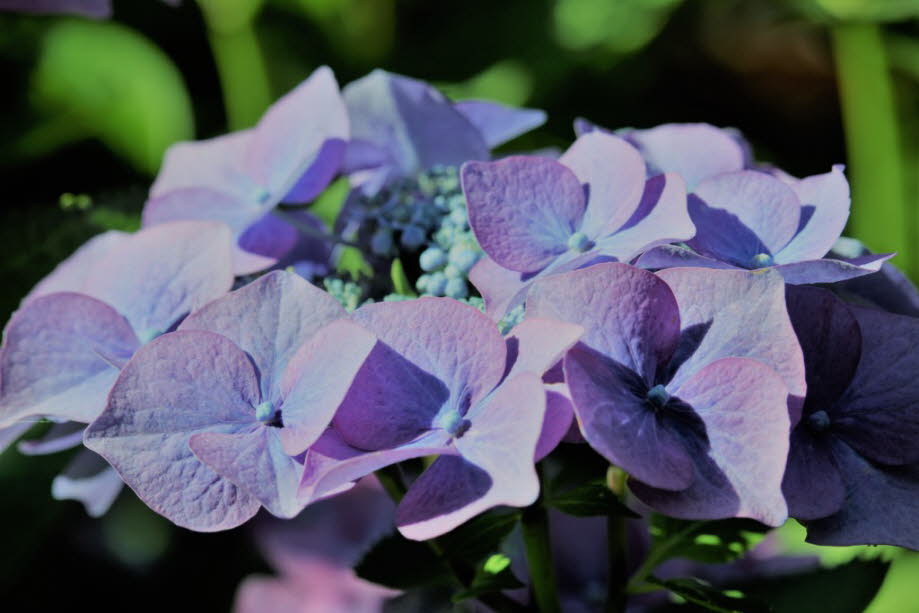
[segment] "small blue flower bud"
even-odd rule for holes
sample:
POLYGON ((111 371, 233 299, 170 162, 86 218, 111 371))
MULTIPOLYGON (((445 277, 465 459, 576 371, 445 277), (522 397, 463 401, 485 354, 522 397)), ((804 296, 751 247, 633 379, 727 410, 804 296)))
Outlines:
POLYGON ((468 217, 465 208, 457 208, 451 211, 450 216, 451 221, 458 226, 464 226, 467 222, 468 217))
POLYGON ((378 255, 387 255, 392 251, 393 245, 393 240, 391 232, 384 228, 379 228, 373 235, 371 239, 371 250, 378 255))
POLYGON ((401 237, 401 244, 408 249, 416 249, 422 245, 426 239, 426 233, 422 228, 416 225, 409 225, 403 229, 401 237))
POLYGON ((646 397, 647 401, 656 409, 661 409, 666 405, 670 398, 670 394, 663 385, 657 384, 648 391, 646 397))
POLYGON ((447 262, 447 257, 443 250, 437 247, 430 247, 422 252, 419 257, 419 263, 422 270, 429 272, 443 267, 447 262))
POLYGON ((568 248, 573 251, 581 253, 585 252, 593 247, 594 243, 582 232, 576 232, 570 236, 567 243, 568 248))
POLYGON ((435 296, 443 296, 447 285, 448 280, 442 272, 436 272, 428 276, 430 277, 426 288, 427 292, 425 293, 435 296))
POLYGON ((443 270, 444 275, 449 279, 462 279, 464 276, 461 270, 452 264, 448 264, 443 270))
POLYGON ((468 290, 466 282, 463 278, 451 278, 447 281, 444 293, 445 296, 458 300, 464 298, 468 295, 468 290))
POLYGON ((430 280, 430 275, 422 274, 416 282, 416 289, 422 294, 426 293, 430 280))
POLYGON ((480 257, 479 253, 462 244, 458 244, 453 246, 450 250, 449 257, 450 264, 454 266, 464 273, 468 272, 475 264, 480 257))
POLYGON ((770 254, 764 253, 757 253, 751 260, 751 266, 756 269, 770 266, 774 263, 773 258, 770 254))

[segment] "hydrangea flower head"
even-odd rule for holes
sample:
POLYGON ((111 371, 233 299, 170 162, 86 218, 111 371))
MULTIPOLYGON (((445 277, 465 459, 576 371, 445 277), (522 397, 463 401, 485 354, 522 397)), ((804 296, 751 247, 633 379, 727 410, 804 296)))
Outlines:
POLYGON ((289 272, 273 272, 191 314, 176 331, 145 346, 125 367, 112 390, 104 413, 87 429, 85 444, 108 460, 127 483, 152 508, 181 526, 203 531, 228 529, 250 519, 261 505, 277 516, 292 517, 303 508, 296 494, 303 464, 296 460, 323 431, 350 386, 352 378, 377 340, 368 332, 344 319, 347 315, 335 299, 289 272))
POLYGON ((779 275, 672 268, 657 275, 624 264, 606 263, 540 280, 532 288, 527 303, 527 315, 577 323, 586 329, 585 337, 564 356, 564 372, 581 432, 594 449, 631 475, 630 489, 644 502, 667 515, 692 519, 750 517, 771 525, 779 525, 788 517, 781 489, 791 423, 797 420, 805 388, 802 355, 784 307, 783 284, 779 275))
POLYGON ((186 314, 230 290, 233 278, 229 263, 231 251, 230 233, 222 223, 191 221, 172 223, 142 230, 134 235, 111 231, 93 238, 59 266, 32 290, 6 327, 0 361, 0 428, 26 418, 44 416, 87 423, 95 418, 103 409, 107 395, 121 368, 141 345, 172 329, 186 314))
POLYGON ((823 545, 890 544, 919 549, 919 534, 914 521, 915 500, 919 489, 919 454, 915 442, 919 433, 919 411, 915 348, 919 338, 919 320, 866 307, 847 305, 824 289, 803 287, 789 289, 788 308, 804 352, 807 367, 808 391, 802 419, 792 433, 791 446, 784 488, 791 515, 808 521, 808 541, 823 545))
POLYGON ((272 266, 297 246, 299 235, 297 229, 271 212, 279 202, 303 203, 311 201, 328 185, 341 166, 349 133, 347 113, 332 71, 322 66, 306 80, 270 107, 254 128, 203 141, 175 144, 168 150, 144 211, 144 224, 148 226, 178 219, 209 219, 222 221, 231 227, 237 240, 233 270, 239 275, 253 273, 272 266))
POLYGON ((353 318, 382 340, 366 362, 332 422, 332 427, 307 453, 302 493, 309 500, 318 499, 377 469, 411 458, 434 454, 441 456, 413 483, 397 509, 396 524, 406 537, 421 540, 441 535, 479 513, 497 505, 525 506, 534 502, 540 488, 533 464, 546 412, 546 392, 540 377, 582 333, 580 326, 536 319, 518 327, 507 339, 502 338, 493 322, 474 308, 449 299, 423 298, 415 300, 367 305, 354 312, 353 318))
POLYGON ((628 261, 652 246, 690 239, 695 231, 686 208, 686 195, 683 180, 675 174, 665 174, 646 179, 645 164, 637 150, 621 138, 598 132, 581 136, 558 161, 536 156, 516 156, 493 162, 470 162, 462 168, 462 181, 468 204, 471 228, 488 258, 479 262, 469 277, 485 299, 490 314, 498 319, 523 301, 528 286, 537 278, 576 269, 597 261, 614 260, 628 261))

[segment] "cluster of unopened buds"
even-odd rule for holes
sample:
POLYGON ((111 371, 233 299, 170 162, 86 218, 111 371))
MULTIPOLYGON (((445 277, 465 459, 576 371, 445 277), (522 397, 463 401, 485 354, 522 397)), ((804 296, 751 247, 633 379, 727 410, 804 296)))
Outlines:
POLYGON ((407 539, 432 540, 495 506, 527 507, 541 494, 536 465, 561 443, 586 445, 629 477, 624 500, 635 510, 685 519, 749 518, 776 527, 792 517, 806 523, 809 541, 820 544, 890 544, 919 549, 916 498, 919 493, 919 322, 915 290, 886 260, 839 238, 849 215, 849 187, 841 166, 801 180, 752 160, 749 147, 735 132, 698 123, 610 131, 579 120, 573 144, 562 154, 493 156, 491 150, 542 124, 544 113, 481 101, 453 103, 425 83, 378 70, 340 90, 329 68, 322 68, 271 107, 255 128, 208 140, 176 144, 169 150, 143 209, 143 227, 137 233, 108 232, 90 240, 35 287, 6 326, 0 360, 0 436, 9 444, 40 419, 55 422, 44 438, 20 443, 31 454, 84 445, 85 449, 53 485, 56 497, 81 499, 93 515, 103 513, 125 483, 152 509, 180 526, 204 532, 234 528, 264 509, 290 519, 315 502, 346 492, 365 476, 416 458, 427 459, 394 511, 395 526, 407 539), (308 206, 337 177, 346 177, 351 190, 332 228, 311 215, 308 206), (343 249, 360 250, 377 277, 346 279, 334 270, 343 249), (388 278, 395 259, 408 286, 388 278))

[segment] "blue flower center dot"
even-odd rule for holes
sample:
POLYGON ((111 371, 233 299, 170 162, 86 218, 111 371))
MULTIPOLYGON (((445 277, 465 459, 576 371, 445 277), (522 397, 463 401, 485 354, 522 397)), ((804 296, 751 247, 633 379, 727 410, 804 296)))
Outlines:
POLYGON ((148 328, 141 331, 137 334, 138 339, 141 344, 145 344, 160 336, 163 332, 162 330, 154 328, 148 328))
POLYGON ((826 431, 830 427, 831 423, 830 417, 826 411, 821 410, 813 413, 807 417, 807 425, 812 431, 818 433, 826 431))
POLYGON ((570 250, 581 253, 586 251, 593 247, 593 243, 583 232, 576 232, 570 236, 567 242, 567 245, 570 250))
POLYGON ((263 205, 267 203, 271 195, 269 191, 262 187, 256 189, 254 195, 254 199, 258 204, 263 205))
POLYGON ((646 398, 649 403, 656 409, 662 409, 670 399, 670 394, 662 384, 657 384, 648 391, 646 398))
POLYGON ((269 401, 265 401, 256 406, 255 410, 257 420, 267 425, 278 425, 279 412, 276 408, 273 403, 269 401))
POLYGON ((752 257, 751 262, 753 268, 762 268, 770 266, 774 263, 773 258, 770 254, 764 253, 758 253, 752 257))
POLYGON ((452 436, 456 438, 461 438, 468 430, 471 425, 471 422, 463 417, 463 415, 458 411, 454 410, 443 416, 442 422, 444 430, 452 436))

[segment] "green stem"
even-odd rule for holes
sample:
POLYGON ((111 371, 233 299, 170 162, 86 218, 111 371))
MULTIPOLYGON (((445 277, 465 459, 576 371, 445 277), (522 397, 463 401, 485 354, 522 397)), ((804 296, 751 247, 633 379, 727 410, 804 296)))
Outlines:
POLYGON ((642 564, 630 579, 626 587, 626 592, 632 594, 642 593, 646 591, 644 584, 646 580, 661 563, 670 557, 671 551, 682 543, 684 538, 709 522, 707 521, 697 521, 689 524, 683 529, 671 536, 665 541, 654 547, 649 553, 642 564))
POLYGON ((909 212, 905 200, 905 189, 897 115, 890 72, 880 25, 870 23, 840 23, 831 28, 839 85, 839 91, 850 166, 849 174, 852 187, 852 208, 850 222, 852 233, 874 251, 898 251, 896 263, 908 273, 916 272, 913 250, 909 240, 909 212))
POLYGON ((396 504, 400 503, 407 490, 398 465, 390 465, 376 471, 375 475, 380 482, 383 488, 396 504))
POLYGON ((229 128, 234 131, 246 128, 255 124, 272 100, 265 61, 253 26, 261 1, 235 0, 217 2, 213 0, 198 0, 208 29, 208 37, 220 79, 229 128))
POLYGON ((626 585, 628 580, 626 526, 625 518, 621 515, 610 514, 607 519, 608 563, 609 567, 606 612, 611 613, 620 613, 625 611, 627 598, 626 585))
POLYGON ((539 611, 543 613, 559 613, 561 609, 556 588, 556 581, 550 543, 549 526, 547 509, 542 503, 542 495, 536 503, 523 510, 521 525, 524 541, 526 558, 529 570, 531 589, 539 611))

